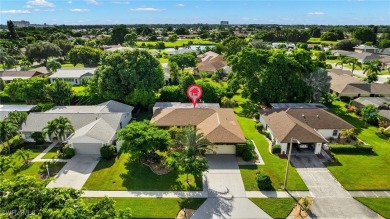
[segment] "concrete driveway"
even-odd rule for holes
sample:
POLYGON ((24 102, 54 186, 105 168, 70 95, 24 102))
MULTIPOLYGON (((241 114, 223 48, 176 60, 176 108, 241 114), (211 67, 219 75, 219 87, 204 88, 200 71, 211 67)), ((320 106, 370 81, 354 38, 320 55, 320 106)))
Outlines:
POLYGON ((333 176, 330 172, 315 155, 293 155, 291 161, 292 165, 294 166, 314 197, 314 201, 311 210, 312 213, 311 218, 378 218, 378 214, 377 214, 359 202, 353 199, 353 198, 341 185, 333 176))
POLYGON ((235 156, 233 155, 207 155, 209 170, 206 174, 206 187, 208 194, 208 199, 203 204, 190 219, 220 218, 272 218, 258 207, 246 197, 246 193, 235 156))
POLYGON ((99 155, 76 155, 67 162, 67 163, 55 177, 55 180, 50 182, 47 186, 47 188, 64 187, 75 188, 80 190, 87 180, 99 161, 99 155))

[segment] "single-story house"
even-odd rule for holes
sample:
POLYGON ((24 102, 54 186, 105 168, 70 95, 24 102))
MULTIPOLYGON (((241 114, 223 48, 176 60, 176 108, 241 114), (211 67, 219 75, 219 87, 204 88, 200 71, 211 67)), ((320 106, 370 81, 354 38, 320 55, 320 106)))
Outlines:
POLYGON ((390 67, 390 57, 387 57, 379 59, 379 61, 381 64, 384 70, 385 69, 389 69, 390 67))
POLYGON ((367 52, 372 50, 368 49, 368 51, 364 51, 364 49, 358 52, 356 52, 360 49, 355 50, 355 52, 349 51, 341 50, 332 50, 332 54, 337 56, 340 55, 355 58, 361 63, 364 63, 372 61, 381 59, 382 58, 388 57, 387 55, 375 53, 376 52, 367 52))
POLYGON ((390 103, 390 98, 386 97, 361 97, 354 99, 352 104, 358 108, 360 109, 370 104, 375 106, 375 107, 380 109, 384 107, 386 103, 390 103))
POLYGON ((330 91, 338 96, 347 97, 353 98, 362 96, 366 97, 385 96, 390 97, 390 84, 380 84, 372 83, 370 84, 366 82, 360 80, 352 76, 345 74, 341 74, 341 75, 330 72, 327 73, 331 78, 331 82, 330 91))
POLYGON ((378 113, 381 117, 386 119, 386 120, 390 122, 390 110, 379 110, 379 113, 378 113))
POLYGON ((372 46, 368 46, 363 44, 355 47, 353 47, 355 52, 360 53, 376 53, 378 50, 378 48, 372 46))
MULTIPOLYGON (((34 113, 30 113, 25 122, 23 123, 21 128, 22 138, 27 141, 35 141, 31 138, 31 134, 35 132, 41 132, 48 122, 61 116, 69 119, 75 131, 74 133, 66 133, 66 141, 71 147, 75 149, 77 154, 100 154, 100 148, 105 145, 116 144, 116 132, 127 125, 131 121, 133 107, 116 101, 111 100, 97 105, 85 106, 57 106, 45 112, 34 113)), ((48 136, 46 136, 46 141, 51 141, 52 139, 48 136)), ((120 146, 119 141, 116 145, 118 150, 120 146)))
POLYGON ((69 69, 60 69, 55 73, 50 76, 49 77, 51 83, 54 83, 54 80, 57 79, 63 80, 67 82, 72 85, 80 85, 82 84, 82 80, 86 79, 87 80, 92 77, 96 68, 71 68, 69 69))
POLYGON ((163 108, 159 108, 154 111, 153 116, 150 122, 156 124, 156 126, 168 128, 173 126, 182 127, 186 126, 190 124, 196 126, 213 145, 210 149, 209 153, 220 154, 235 154, 236 150, 236 144, 245 144, 246 140, 243 134, 239 124, 235 116, 233 109, 229 108, 163 108))
MULTIPOLYGON (((157 109, 166 108, 178 109, 185 108, 194 108, 193 104, 191 103, 172 102, 156 102, 154 106, 153 107, 153 114, 157 109)), ((220 108, 220 107, 219 103, 197 103, 196 106, 196 108, 205 108, 216 109, 220 108)))
POLYGON ((293 145, 296 145, 296 140, 299 141, 299 145, 310 148, 314 154, 320 154, 324 144, 328 142, 327 139, 334 138, 339 138, 341 130, 354 128, 353 126, 331 113, 323 109, 315 108, 290 108, 288 109, 268 109, 260 112, 260 121, 265 129, 269 131, 272 141, 281 146, 281 153, 284 154, 288 153, 288 148, 292 139, 294 139, 293 145))
POLYGON ((176 49, 172 51, 169 51, 169 55, 182 54, 196 52, 195 50, 184 48, 180 49, 176 50, 176 49))
POLYGON ((297 108, 319 108, 327 110, 328 108, 324 105, 320 103, 270 103, 272 109, 280 109, 297 108))
POLYGON ((231 68, 227 65, 227 63, 224 58, 224 56, 211 51, 210 51, 198 56, 198 57, 200 61, 196 66, 196 70, 195 68, 196 73, 203 71, 209 73, 214 73, 219 69, 223 69, 225 72, 227 74, 231 72, 231 68))
POLYGON ((50 70, 43 66, 33 69, 29 70, 32 71, 36 71, 42 73, 46 75, 51 75, 51 71, 50 70))
POLYGON ((3 81, 7 83, 13 80, 14 79, 28 79, 34 77, 43 77, 44 75, 43 73, 36 71, 3 71, 1 72, 0 73, 0 77, 3 81))
POLYGON ((345 75, 343 74, 353 76, 353 72, 349 70, 339 69, 327 69, 327 71, 331 73, 341 75, 345 75))
POLYGON ((24 112, 29 112, 37 105, 0 105, 0 120, 4 120, 7 117, 9 112, 15 112, 13 111, 24 112))

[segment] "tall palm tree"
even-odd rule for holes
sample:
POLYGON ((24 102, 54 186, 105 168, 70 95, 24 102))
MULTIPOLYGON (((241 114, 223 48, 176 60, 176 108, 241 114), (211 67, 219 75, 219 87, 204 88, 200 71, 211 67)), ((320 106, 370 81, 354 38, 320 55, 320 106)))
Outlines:
POLYGON ((0 142, 6 143, 5 146, 7 147, 7 151, 8 153, 10 152, 10 148, 9 141, 11 139, 17 134, 18 128, 15 124, 8 120, 2 120, 4 121, 0 121, 0 142))
POLYGON ((376 61, 372 61, 367 63, 366 64, 363 68, 363 73, 367 75, 374 74, 378 74, 380 71, 380 67, 379 69, 378 62, 376 61))
POLYGON ((352 74, 353 72, 354 71, 356 66, 362 67, 362 63, 359 62, 358 59, 354 58, 349 58, 347 62, 348 64, 352 65, 352 74))
POLYGON ((32 152, 31 150, 27 150, 23 148, 22 148, 18 150, 14 153, 14 154, 16 158, 24 160, 23 161, 23 165, 27 164, 27 162, 30 157, 32 152))
POLYGON ((190 155, 203 155, 209 150, 209 146, 213 144, 209 141, 209 140, 205 138, 203 133, 198 130, 200 129, 195 128, 193 125, 189 124, 180 131, 177 135, 176 139, 174 139, 175 144, 178 149, 186 152, 190 155))
POLYGON ((43 133, 48 135, 51 140, 52 138, 53 135, 56 136, 59 142, 62 143, 66 136, 66 133, 70 133, 74 132, 74 129, 69 119, 65 117, 60 116, 59 118, 56 118, 50 121, 48 121, 48 123, 43 129, 43 133))
POLYGON ((46 68, 50 70, 51 72, 55 72, 59 69, 61 68, 61 63, 56 60, 58 59, 56 59, 52 57, 53 58, 49 58, 46 63, 46 68))
POLYGON ((343 69, 343 65, 346 64, 347 64, 347 60, 345 56, 340 55, 338 58, 340 61, 335 64, 336 68, 338 65, 341 65, 341 69, 343 69))

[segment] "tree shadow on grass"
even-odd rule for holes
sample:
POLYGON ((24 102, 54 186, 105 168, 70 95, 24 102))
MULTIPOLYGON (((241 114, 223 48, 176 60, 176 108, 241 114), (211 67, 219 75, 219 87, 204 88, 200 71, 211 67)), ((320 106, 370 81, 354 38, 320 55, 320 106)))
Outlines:
POLYGON ((185 208, 190 209, 198 209, 206 200, 206 198, 190 198, 184 199, 184 198, 177 201, 181 209, 185 208))
POLYGON ((126 173, 119 175, 123 180, 123 185, 127 190, 134 191, 172 191, 195 190, 201 190, 202 186, 202 180, 195 178, 195 182, 193 182, 189 185, 185 182, 185 178, 180 177, 177 171, 172 171, 166 174, 162 175, 158 175, 153 172, 150 168, 142 164, 137 160, 133 159, 129 159, 125 165, 126 173))
POLYGON ((93 172, 95 172, 105 169, 109 168, 114 165, 114 164, 119 157, 116 158, 108 159, 101 158, 97 165, 94 169, 93 172))

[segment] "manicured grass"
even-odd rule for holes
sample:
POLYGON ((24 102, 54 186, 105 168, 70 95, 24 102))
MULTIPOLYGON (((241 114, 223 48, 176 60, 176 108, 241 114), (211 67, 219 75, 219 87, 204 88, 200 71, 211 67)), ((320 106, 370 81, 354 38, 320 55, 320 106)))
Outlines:
POLYGON ((73 92, 76 93, 80 93, 85 91, 87 87, 83 86, 73 86, 72 89, 73 92))
POLYGON ((390 166, 390 142, 381 138, 376 134, 377 128, 373 126, 367 125, 356 116, 355 114, 346 112, 345 103, 336 100, 330 108, 329 106, 330 111, 334 113, 356 127, 357 137, 372 146, 376 154, 340 154, 334 153, 334 155, 341 164, 329 164, 328 168, 331 172, 344 187, 346 190, 390 190, 390 166))
MULTIPOLYGON (((165 47, 170 48, 177 46, 180 47, 184 45, 184 44, 188 44, 189 41, 192 41, 193 43, 193 45, 211 45, 215 44, 214 42, 206 40, 198 39, 181 39, 183 40, 178 40, 174 42, 163 42, 165 43, 165 47)), ((147 41, 140 41, 136 42, 136 44, 137 47, 141 47, 142 43, 145 43, 145 45, 150 45, 155 46, 157 42, 147 41)))
MULTIPOLYGON (((122 209, 131 208, 132 218, 175 218, 180 210, 184 208, 191 209, 197 209, 203 204, 206 199, 202 198, 191 198, 187 199, 177 198, 112 198, 115 202, 115 209, 118 210, 122 209)), ((84 198, 86 203, 94 203, 104 198, 84 198)))
POLYGON ((69 63, 65 63, 61 65, 61 68, 84 68, 84 65, 82 64, 77 64, 75 67, 73 64, 69 63))
POLYGON ((60 148, 58 147, 54 147, 41 158, 46 159, 55 159, 59 158, 57 156, 57 150, 60 148))
MULTIPOLYGON (((21 166, 21 162, 15 165, 20 168, 12 168, 6 171, 2 177, 7 178, 12 178, 13 176, 20 175, 24 175, 33 176, 38 179, 41 179, 41 174, 46 172, 46 167, 44 163, 45 162, 36 162, 23 166, 21 166)), ((52 172, 57 172, 67 163, 63 162, 58 162, 49 165, 49 172, 54 173, 52 172)))
POLYGON ((337 43, 337 41, 321 41, 321 38, 311 38, 306 42, 309 43, 313 43, 322 44, 320 43, 330 44, 332 45, 337 43))
POLYGON ((130 159, 130 154, 125 153, 113 160, 101 160, 95 168, 88 180, 85 184, 83 189, 90 190, 120 190, 143 191, 170 191, 193 190, 202 190, 202 180, 200 176, 195 178, 191 175, 189 176, 190 182, 189 186, 185 181, 186 179, 186 175, 178 175, 175 171, 171 171, 170 173, 159 176, 152 172, 150 168, 134 160, 130 159))
POLYGON ((291 212, 294 207, 296 202, 294 199, 290 198, 251 198, 249 199, 273 218, 287 218, 287 217, 291 212))
POLYGON ((383 70, 378 73, 380 75, 390 75, 390 70, 383 70))
POLYGON ((375 198, 359 197, 355 197, 355 199, 359 201, 371 209, 379 214, 385 218, 390 218, 390 198, 375 198))
POLYGON ((168 58, 159 58, 160 63, 168 63, 168 58))

